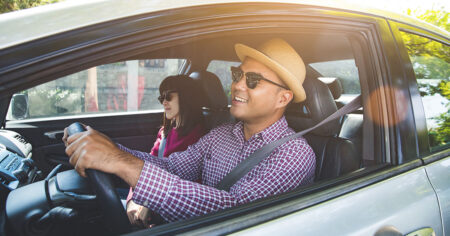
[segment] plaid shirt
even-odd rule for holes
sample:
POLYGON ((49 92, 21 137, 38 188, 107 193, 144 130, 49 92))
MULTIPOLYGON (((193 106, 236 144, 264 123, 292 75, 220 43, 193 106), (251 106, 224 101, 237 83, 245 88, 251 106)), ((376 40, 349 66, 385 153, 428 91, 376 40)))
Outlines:
POLYGON ((145 162, 136 186, 134 190, 133 201, 158 213, 168 221, 174 221, 204 214, 227 208, 291 190, 301 185, 313 182, 315 170, 315 156, 312 149, 303 138, 294 139, 282 145, 273 151, 269 157, 264 160, 231 187, 229 192, 214 188, 215 185, 243 160, 256 150, 269 143, 294 133, 289 127, 284 117, 267 128, 246 141, 244 138, 243 123, 226 124, 212 130, 185 151, 171 154, 168 158, 158 158, 147 153, 131 150, 119 145, 121 149, 141 159, 145 162), (202 185, 192 181, 202 179, 202 185))

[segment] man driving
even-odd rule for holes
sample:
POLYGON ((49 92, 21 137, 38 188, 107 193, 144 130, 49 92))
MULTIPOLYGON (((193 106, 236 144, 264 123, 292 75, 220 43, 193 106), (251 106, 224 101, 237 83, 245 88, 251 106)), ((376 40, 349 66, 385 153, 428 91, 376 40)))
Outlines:
POLYGON ((235 167, 256 150, 267 144, 295 133, 288 126, 284 114, 287 106, 291 101, 298 102, 305 100, 306 96, 302 84, 305 78, 305 66, 300 56, 286 41, 276 38, 266 42, 256 49, 240 44, 235 44, 235 50, 242 63, 239 67, 231 67, 232 79, 231 91, 232 101, 230 112, 239 122, 226 124, 213 129, 185 151, 171 154, 168 158, 159 158, 144 152, 132 150, 116 144, 103 134, 88 126, 87 131, 67 137, 67 128, 63 139, 66 144, 66 152, 70 157, 70 162, 79 174, 85 177, 85 169, 94 169, 117 175, 134 188, 133 201, 156 212, 169 222, 209 213, 291 190, 299 186, 313 182, 315 170, 315 154, 304 138, 299 138, 288 141, 277 148, 266 158, 232 186, 229 191, 220 190, 214 187, 235 167), (201 184, 195 181, 201 178, 201 184))

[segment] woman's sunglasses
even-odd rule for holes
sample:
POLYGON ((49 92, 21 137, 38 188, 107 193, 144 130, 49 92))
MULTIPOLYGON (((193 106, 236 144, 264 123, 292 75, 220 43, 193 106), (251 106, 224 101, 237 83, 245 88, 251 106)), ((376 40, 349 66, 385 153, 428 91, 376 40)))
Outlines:
POLYGON ((162 105, 165 99, 166 100, 169 102, 170 102, 173 97, 171 94, 171 93, 175 93, 177 91, 169 90, 168 91, 164 91, 158 98, 159 101, 162 105))
MULTIPOLYGON (((281 85, 265 78, 261 75, 257 73, 253 72, 249 72, 245 73, 246 80, 246 84, 248 88, 253 89, 256 87, 259 82, 259 81, 263 80, 268 82, 272 84, 288 90, 290 89, 285 86, 281 85)), ((239 82, 243 76, 245 74, 244 73, 240 67, 233 67, 232 65, 231 70, 232 78, 233 82, 239 82)))

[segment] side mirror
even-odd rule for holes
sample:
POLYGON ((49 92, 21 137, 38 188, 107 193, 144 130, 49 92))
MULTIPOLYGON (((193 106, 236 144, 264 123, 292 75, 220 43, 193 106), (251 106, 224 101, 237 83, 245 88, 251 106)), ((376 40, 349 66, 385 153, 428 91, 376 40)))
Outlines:
POLYGON ((28 117, 28 98, 27 94, 14 94, 11 101, 11 114, 14 119, 24 119, 28 117))

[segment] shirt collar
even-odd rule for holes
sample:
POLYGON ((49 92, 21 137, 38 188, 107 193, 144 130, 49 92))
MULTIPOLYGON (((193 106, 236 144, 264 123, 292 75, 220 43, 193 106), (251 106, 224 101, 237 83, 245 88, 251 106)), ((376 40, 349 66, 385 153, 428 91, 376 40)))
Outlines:
MULTIPOLYGON (((262 131, 254 135, 249 139, 251 139, 255 138, 255 136, 262 139, 265 143, 269 143, 279 139, 279 138, 283 133, 285 131, 288 129, 288 124, 284 116, 283 115, 280 119, 262 131)), ((232 130, 232 133, 237 137, 244 139, 243 126, 243 122, 239 120, 234 126, 232 130)))

